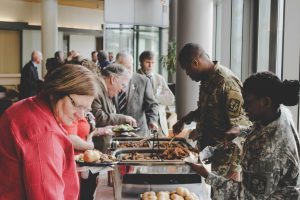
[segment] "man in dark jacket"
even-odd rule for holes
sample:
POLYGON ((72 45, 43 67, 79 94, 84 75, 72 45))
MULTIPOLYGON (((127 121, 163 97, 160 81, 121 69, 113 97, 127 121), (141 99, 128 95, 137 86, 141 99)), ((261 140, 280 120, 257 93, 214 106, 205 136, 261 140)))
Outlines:
POLYGON ((20 94, 19 98, 22 99, 29 97, 34 96, 38 93, 40 86, 41 88, 42 82, 38 76, 37 65, 41 63, 42 59, 42 53, 38 51, 33 51, 31 55, 31 59, 23 68, 21 74, 20 93, 20 94))

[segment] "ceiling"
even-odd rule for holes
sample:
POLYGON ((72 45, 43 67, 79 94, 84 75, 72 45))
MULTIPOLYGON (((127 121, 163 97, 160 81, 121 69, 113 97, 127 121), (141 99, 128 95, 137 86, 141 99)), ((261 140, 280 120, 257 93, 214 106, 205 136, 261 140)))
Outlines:
MULTIPOLYGON (((80 7, 85 8, 94 9, 98 9, 103 10, 104 6, 104 0, 57 0, 59 5, 68 6, 80 7)), ((14 0, 17 1, 23 1, 28 2, 41 3, 42 0, 14 0)))

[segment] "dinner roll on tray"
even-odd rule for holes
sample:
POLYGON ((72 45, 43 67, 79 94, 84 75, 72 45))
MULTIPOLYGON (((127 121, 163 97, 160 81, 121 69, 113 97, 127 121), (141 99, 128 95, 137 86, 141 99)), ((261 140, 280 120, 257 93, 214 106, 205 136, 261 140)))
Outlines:
POLYGON ((152 191, 141 194, 141 200, 199 200, 199 199, 195 193, 190 192, 187 188, 182 187, 178 187, 177 186, 176 191, 169 192, 167 191, 160 191, 156 193, 152 191))

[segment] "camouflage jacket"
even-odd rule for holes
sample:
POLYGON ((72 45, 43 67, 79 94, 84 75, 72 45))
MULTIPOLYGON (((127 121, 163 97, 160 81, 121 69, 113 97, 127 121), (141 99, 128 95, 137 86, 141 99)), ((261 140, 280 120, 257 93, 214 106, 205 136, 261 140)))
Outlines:
POLYGON ((216 63, 214 70, 210 72, 207 79, 201 81, 198 105, 198 109, 188 114, 189 121, 193 121, 197 122, 197 127, 198 139, 200 142, 200 150, 208 146, 215 146, 219 142, 225 141, 225 132, 234 126, 238 126, 242 129, 248 129, 251 123, 246 116, 242 107, 243 105, 243 100, 241 92, 242 83, 240 81, 229 69, 216 63))
POLYGON ((297 187, 297 181, 299 174, 299 137, 293 123, 292 117, 288 109, 282 106, 280 109, 281 111, 280 117, 276 120, 265 126, 260 125, 260 123, 256 123, 253 127, 253 131, 247 138, 244 144, 242 159, 242 182, 240 183, 221 177, 211 173, 207 176, 206 182, 214 187, 215 191, 214 197, 217 199, 245 199, 249 200, 264 199, 272 199, 293 200, 300 199, 299 192, 299 187, 297 187))

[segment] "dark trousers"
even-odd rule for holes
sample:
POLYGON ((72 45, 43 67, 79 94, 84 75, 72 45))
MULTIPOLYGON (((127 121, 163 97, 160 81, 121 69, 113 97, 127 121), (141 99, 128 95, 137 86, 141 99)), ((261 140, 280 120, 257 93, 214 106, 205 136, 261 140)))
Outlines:
POLYGON ((89 172, 89 175, 87 179, 80 178, 80 200, 93 200, 93 195, 95 191, 97 184, 97 178, 99 174, 100 173, 91 174, 93 173, 89 172))

